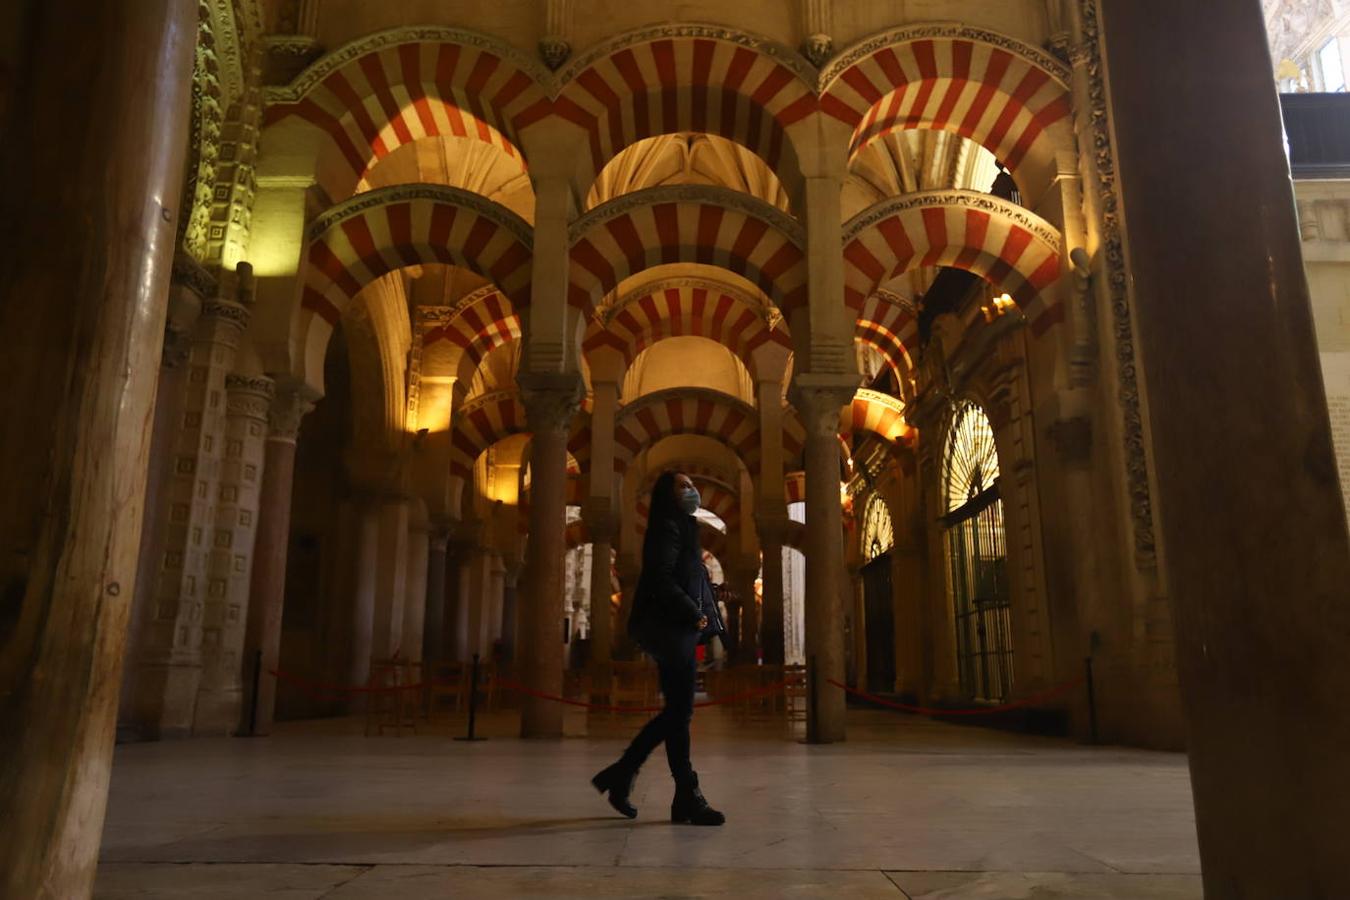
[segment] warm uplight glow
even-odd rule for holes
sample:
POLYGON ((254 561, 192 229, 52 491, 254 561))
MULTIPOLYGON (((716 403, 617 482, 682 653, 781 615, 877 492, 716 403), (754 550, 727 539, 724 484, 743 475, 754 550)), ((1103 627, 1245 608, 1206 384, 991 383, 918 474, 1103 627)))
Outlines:
POLYGON ((1012 309, 1016 307, 1016 301, 1006 292, 994 298, 989 305, 982 306, 981 310, 984 315, 986 322, 991 322, 998 317, 1003 315, 1012 309))

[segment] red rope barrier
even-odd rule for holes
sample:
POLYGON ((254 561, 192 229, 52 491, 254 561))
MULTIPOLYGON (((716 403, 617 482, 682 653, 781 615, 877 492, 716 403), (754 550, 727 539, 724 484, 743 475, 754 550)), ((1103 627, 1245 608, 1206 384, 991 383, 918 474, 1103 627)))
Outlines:
POLYGON ((885 707, 923 715, 940 716, 981 715, 1005 712, 1033 705, 1057 698, 1082 685, 1086 679, 1081 676, 1040 693, 1009 703, 990 707, 949 709, 933 708, 900 703, 884 699, 850 687, 833 679, 827 679, 829 684, 842 689, 848 693, 885 707))
MULTIPOLYGON (((638 707, 595 704, 540 692, 512 682, 499 681, 498 686, 537 698, 598 711, 611 712, 633 712, 654 713, 662 711, 663 707, 638 707)), ((695 703, 695 708, 703 708, 726 704, 742 700, 770 694, 786 689, 790 682, 786 680, 769 686, 737 695, 695 703)))
MULTIPOLYGON (((278 669, 272 669, 267 672, 280 680, 291 684, 316 696, 322 694, 379 694, 418 690, 430 687, 458 687, 457 682, 427 681, 404 685, 374 686, 349 686, 309 680, 278 669)), ((514 682, 499 679, 496 686, 542 699, 604 712, 636 712, 651 713, 660 712, 664 707, 638 707, 595 704, 536 691, 514 682)), ((785 680, 762 688, 727 697, 696 703, 695 708, 711 707, 771 694, 784 690, 789 686, 791 680, 785 680)))

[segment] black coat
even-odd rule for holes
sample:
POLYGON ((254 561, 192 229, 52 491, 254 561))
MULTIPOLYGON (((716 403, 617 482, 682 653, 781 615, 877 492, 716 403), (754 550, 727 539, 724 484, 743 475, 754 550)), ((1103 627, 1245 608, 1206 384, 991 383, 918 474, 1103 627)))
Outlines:
POLYGON ((651 523, 644 541, 642 568, 628 625, 628 633, 641 644, 650 646, 665 636, 695 630, 701 617, 708 616, 709 623, 703 634, 705 638, 725 632, 698 545, 696 528, 683 527, 679 520, 668 519, 651 523))

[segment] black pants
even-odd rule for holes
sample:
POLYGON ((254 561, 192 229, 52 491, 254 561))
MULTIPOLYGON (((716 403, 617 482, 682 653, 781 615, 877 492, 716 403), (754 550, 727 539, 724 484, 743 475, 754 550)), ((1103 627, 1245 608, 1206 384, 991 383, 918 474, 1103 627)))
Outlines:
POLYGON ((670 634, 644 644, 643 648, 655 658, 658 666, 660 687, 664 697, 664 708, 643 727, 624 753, 621 762, 636 772, 660 743, 664 742, 670 771, 677 785, 690 784, 695 776, 690 760, 690 724, 693 714, 695 693, 697 632, 690 631, 686 634, 670 634))

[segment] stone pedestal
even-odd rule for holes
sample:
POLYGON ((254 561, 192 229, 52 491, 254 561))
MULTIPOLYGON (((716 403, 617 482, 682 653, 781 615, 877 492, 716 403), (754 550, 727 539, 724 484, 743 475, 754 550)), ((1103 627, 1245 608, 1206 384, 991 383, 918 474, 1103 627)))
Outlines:
POLYGON ((77 898, 91 893, 102 831, 126 628, 135 581, 153 411, 188 122, 193 49, 197 31, 196 4, 180 0, 29 0, 16 11, 24 20, 21 54, 10 75, 0 162, 13 175, 0 198, 0 329, 13 339, 0 359, 1 465, 4 501, 0 527, 0 576, 6 608, 0 678, 5 690, 0 722, 0 896, 77 898))
POLYGON ((841 409, 852 402, 857 379, 847 376, 815 376, 804 374, 797 376, 794 383, 794 401, 805 425, 806 505, 806 575, 805 638, 807 666, 814 669, 814 692, 808 699, 807 742, 828 743, 845 739, 845 698, 843 690, 829 684, 830 679, 842 683, 845 678, 842 587, 845 579, 840 501, 840 464, 838 432, 841 409))
MULTIPOLYGON (((518 622, 520 638, 519 672, 526 687, 556 696, 562 694, 563 644, 559 637, 563 618, 565 530, 566 449, 569 425, 581 402, 582 383, 579 377, 522 374, 519 379, 532 438, 530 460, 532 482, 528 542, 526 548, 526 589, 520 603, 518 622)), ((561 737, 563 721, 560 704, 527 696, 522 699, 522 738, 561 737)))
MULTIPOLYGON (((1160 576, 1173 608, 1205 895, 1215 898, 1336 896, 1345 893, 1345 823, 1350 814, 1350 780, 1344 760, 1350 743, 1350 667, 1345 663, 1350 634, 1350 544, 1339 486, 1261 5, 1255 0, 1216 5, 1142 0, 1102 0, 1102 17, 1119 182, 1107 171, 1108 189, 1126 217, 1108 225, 1127 228, 1130 276, 1106 313, 1133 326, 1146 396, 1142 409, 1156 486, 1160 576), (1193 239, 1178 243, 1178 222, 1193 239)), ((1099 25, 1087 3, 1089 38, 1099 25)))
POLYGON ((289 538, 296 441, 303 416, 313 408, 314 395, 306 386, 293 384, 278 385, 269 413, 269 431, 265 446, 263 479, 259 501, 259 513, 242 664, 246 695, 241 714, 241 733, 264 736, 270 732, 274 714, 277 680, 270 673, 278 667, 289 538), (251 696, 256 681, 257 697, 251 696))

